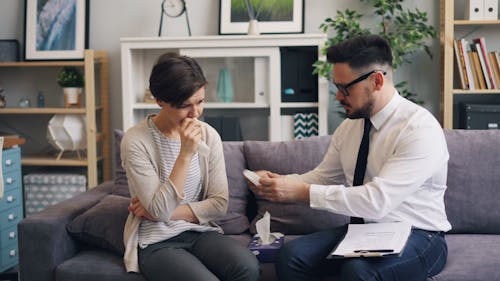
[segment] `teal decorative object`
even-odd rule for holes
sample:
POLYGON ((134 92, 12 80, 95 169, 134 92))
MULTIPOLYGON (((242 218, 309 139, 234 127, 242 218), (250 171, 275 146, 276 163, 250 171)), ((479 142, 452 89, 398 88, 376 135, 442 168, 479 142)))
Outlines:
POLYGON ((217 94, 219 101, 226 102, 232 102, 233 100, 234 92, 230 72, 228 69, 224 68, 220 70, 219 74, 219 78, 217 88, 217 94))

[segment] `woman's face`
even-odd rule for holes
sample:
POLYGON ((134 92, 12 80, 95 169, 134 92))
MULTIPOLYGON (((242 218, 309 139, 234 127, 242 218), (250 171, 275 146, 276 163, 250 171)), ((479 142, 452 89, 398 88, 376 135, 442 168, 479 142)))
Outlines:
POLYGON ((167 110, 168 114, 166 114, 172 123, 179 125, 185 118, 199 118, 203 111, 203 104, 205 100, 205 87, 201 87, 201 88, 182 104, 178 107, 174 107, 169 104, 164 103, 163 110, 167 110))

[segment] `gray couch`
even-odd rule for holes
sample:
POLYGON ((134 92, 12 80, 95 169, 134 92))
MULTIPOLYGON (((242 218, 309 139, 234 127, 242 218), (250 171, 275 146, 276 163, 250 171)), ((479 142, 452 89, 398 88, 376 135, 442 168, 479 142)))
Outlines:
MULTIPOLYGON (((125 174, 118 168, 114 181, 104 183, 89 191, 24 219, 19 225, 20 275, 22 281, 44 281, 115 280, 119 281, 146 280, 139 274, 127 274, 124 270, 121 255, 124 249, 121 237, 124 222, 127 215, 128 193, 125 174)), ((445 196, 447 212, 454 229, 446 235, 449 248, 448 262, 443 272, 431 279, 443 281, 500 280, 500 222, 499 193, 500 183, 500 131, 474 131, 454 130, 445 132, 450 154, 448 177, 448 190, 445 196)), ((240 142, 224 142, 224 148, 230 191, 229 211, 227 215, 218 222, 229 235, 246 246, 255 230, 254 223, 267 209, 272 215, 271 230, 285 233, 288 240, 303 234, 346 223, 346 217, 322 211, 310 210, 307 206, 298 204, 278 204, 255 198, 249 191, 241 174, 245 167, 253 170, 268 169, 281 173, 302 172, 312 168, 320 162, 329 143, 329 135, 297 141, 271 143, 254 141, 240 142)), ((261 280, 276 280, 272 264, 261 264, 262 272, 261 280)), ((338 280, 333 276, 326 280, 338 280)))

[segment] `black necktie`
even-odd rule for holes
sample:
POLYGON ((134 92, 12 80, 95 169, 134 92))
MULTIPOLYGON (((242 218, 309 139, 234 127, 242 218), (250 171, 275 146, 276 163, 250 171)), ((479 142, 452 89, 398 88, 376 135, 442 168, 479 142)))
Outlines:
MULTIPOLYGON (((359 149, 355 170, 353 182, 353 186, 363 185, 366 170, 367 160, 369 149, 369 133, 372 125, 369 119, 365 118, 364 121, 364 130, 362 140, 359 149)), ((363 218, 355 217, 351 217, 351 224, 360 224, 364 223, 363 218)))

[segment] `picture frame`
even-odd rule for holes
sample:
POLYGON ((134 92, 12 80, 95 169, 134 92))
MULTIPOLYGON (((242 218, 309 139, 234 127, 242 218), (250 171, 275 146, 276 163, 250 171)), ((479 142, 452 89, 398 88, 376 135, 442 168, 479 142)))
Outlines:
MULTIPOLYGON (((248 0, 254 3, 254 11, 256 14, 261 1, 264 1, 261 8, 257 19, 258 23, 258 28, 261 34, 304 33, 304 0, 277 0, 273 1, 260 0, 248 0)), ((219 19, 219 35, 242 34, 247 34, 250 18, 245 4, 246 0, 220 0, 219 19)))
POLYGON ((24 59, 29 60, 83 60, 84 56, 84 51, 88 46, 88 18, 89 0, 83 0, 54 1, 48 0, 25 0, 24 59))

